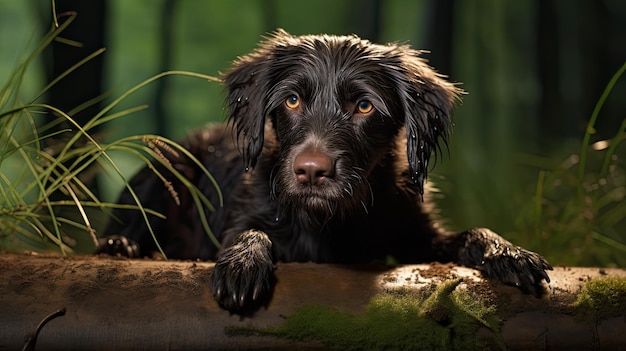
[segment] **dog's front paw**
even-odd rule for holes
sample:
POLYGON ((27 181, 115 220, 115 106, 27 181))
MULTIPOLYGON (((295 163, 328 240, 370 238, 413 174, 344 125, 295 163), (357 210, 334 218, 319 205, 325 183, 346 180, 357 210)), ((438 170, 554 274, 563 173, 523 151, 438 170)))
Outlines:
POLYGON ((211 278, 211 287, 214 297, 222 307, 232 312, 245 313, 252 311, 268 301, 271 296, 274 266, 271 254, 271 242, 266 233, 256 230, 249 230, 242 233, 231 246, 223 249, 215 264, 211 278))
POLYGON ((525 292, 540 296, 543 290, 541 283, 542 279, 549 283, 550 279, 546 271, 554 269, 541 255, 510 243, 497 234, 486 228, 473 228, 464 233, 467 235, 465 249, 465 254, 476 267, 483 270, 490 277, 496 278, 505 283, 517 286, 525 292))
POLYGON ((96 254, 100 254, 104 253, 113 256, 119 256, 131 258, 139 258, 140 254, 139 245, 134 241, 129 239, 124 236, 118 235, 111 235, 98 239, 98 245, 96 249, 96 254))

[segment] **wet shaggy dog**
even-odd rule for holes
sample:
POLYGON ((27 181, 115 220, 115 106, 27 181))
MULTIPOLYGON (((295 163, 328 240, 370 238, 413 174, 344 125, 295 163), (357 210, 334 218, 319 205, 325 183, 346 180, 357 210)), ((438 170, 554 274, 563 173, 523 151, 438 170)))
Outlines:
MULTIPOLYGON (((168 258, 198 258, 216 261, 210 284, 215 299, 226 309, 240 313, 251 311, 270 300, 275 262, 365 263, 384 262, 389 256, 401 263, 441 261, 479 268, 489 276, 533 293, 541 291, 541 280, 550 281, 545 271, 553 268, 542 256, 512 244, 488 229, 476 228, 456 233, 441 228, 433 215, 426 180, 431 158, 446 144, 451 125, 450 110, 461 91, 429 67, 416 51, 404 45, 378 45, 354 36, 294 36, 279 30, 262 43, 255 51, 238 59, 222 77, 227 93, 229 123, 197 131, 183 143, 213 175, 224 196, 223 206, 206 215, 221 248, 212 242, 204 231, 192 198, 184 186, 161 167, 170 184, 166 185, 147 168, 134 177, 131 184, 144 205, 166 215, 167 219, 151 217, 150 222, 168 258)), ((103 240, 101 251, 136 256, 151 255, 157 248, 139 212, 118 210, 106 231, 111 240, 103 240)), ((213 203, 219 202, 217 192, 210 179, 188 158, 165 151, 173 166, 202 190, 213 203)), ((121 196, 120 203, 136 203, 126 190, 121 196)))

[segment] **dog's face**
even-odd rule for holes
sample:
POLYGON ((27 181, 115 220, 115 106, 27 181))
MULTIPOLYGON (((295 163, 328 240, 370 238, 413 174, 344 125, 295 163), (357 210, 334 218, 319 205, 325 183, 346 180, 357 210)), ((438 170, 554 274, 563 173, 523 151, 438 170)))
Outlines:
POLYGON ((460 90, 444 80, 418 57, 419 52, 402 45, 377 45, 353 36, 293 36, 279 30, 252 53, 239 59, 224 76, 230 117, 243 141, 242 152, 247 167, 255 167, 263 147, 265 122, 270 119, 274 132, 280 159, 273 173, 273 189, 281 204, 292 203, 311 211, 321 211, 329 215, 359 207, 367 207, 371 197, 369 176, 376 166, 400 167, 422 193, 431 154, 436 151, 441 140, 446 141, 450 124, 449 110, 460 90))

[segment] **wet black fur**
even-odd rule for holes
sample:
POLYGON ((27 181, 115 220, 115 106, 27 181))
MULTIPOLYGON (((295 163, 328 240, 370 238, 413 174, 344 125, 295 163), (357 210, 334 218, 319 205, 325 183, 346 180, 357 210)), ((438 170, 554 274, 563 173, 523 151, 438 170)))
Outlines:
MULTIPOLYGON (((224 194, 224 206, 208 214, 210 225, 222 246, 219 251, 204 232, 189 193, 173 177, 169 177, 181 199, 179 206, 160 180, 148 169, 142 170, 132 184, 146 206, 166 214, 168 220, 150 219, 168 258, 198 258, 216 261, 210 284, 215 298, 223 307, 236 312, 249 311, 268 301, 272 290, 274 265, 276 261, 351 263, 384 262, 388 256, 402 263, 449 261, 482 269, 487 275, 534 293, 541 291, 541 280, 549 280, 545 271, 552 268, 540 255, 513 245, 488 229, 476 228, 458 233, 447 232, 435 219, 425 183, 431 157, 446 143, 451 124, 450 110, 461 91, 437 74, 419 57, 420 53, 403 45, 377 45, 353 36, 293 36, 279 30, 248 55, 241 57, 223 77, 230 123, 196 131, 184 143, 212 173, 224 194), (296 155, 307 150, 314 150, 333 159, 334 173, 318 185, 302 184, 296 180, 293 166, 296 155), (360 100, 368 100, 375 107, 371 113, 361 114, 355 108, 360 100), (295 94, 301 105, 296 109, 289 109, 284 102, 295 94)), ((117 211, 115 216, 122 221, 111 221, 107 235, 121 235, 138 243, 139 255, 152 255, 156 248, 140 214, 135 211, 117 211)), ((201 188, 213 203, 218 203, 216 191, 209 179, 183 156, 169 155, 173 166, 201 188)), ((127 253, 134 251, 110 245, 103 245, 102 251, 127 253)), ((135 203, 127 192, 123 192, 120 202, 135 203)))

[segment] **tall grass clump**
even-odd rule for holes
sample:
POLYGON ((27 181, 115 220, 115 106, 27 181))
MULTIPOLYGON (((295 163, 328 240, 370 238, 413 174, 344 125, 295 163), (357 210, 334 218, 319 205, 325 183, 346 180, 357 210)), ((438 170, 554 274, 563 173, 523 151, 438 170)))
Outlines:
POLYGON ((95 138, 94 129, 106 123, 121 118, 147 107, 140 106, 116 112, 112 111, 129 95, 160 78, 171 75, 180 75, 215 81, 213 77, 187 71, 169 71, 154 76, 133 87, 111 102, 81 126, 71 117, 76 111, 63 111, 42 101, 42 96, 54 85, 86 62, 103 53, 104 49, 99 50, 77 63, 47 85, 36 96, 22 100, 20 89, 25 72, 39 54, 55 40, 61 40, 59 36, 65 28, 71 24, 76 15, 71 15, 60 25, 55 19, 55 24, 32 53, 16 67, 0 92, 0 249, 59 250, 63 253, 91 251, 98 242, 93 222, 108 217, 113 208, 126 208, 140 211, 154 237, 147 216, 164 216, 143 206, 118 166, 110 156, 111 152, 124 152, 134 156, 150 168, 167 185, 169 181, 154 165, 159 164, 169 171, 187 187, 194 201, 205 230, 212 240, 216 242, 207 222, 206 213, 215 209, 205 195, 173 168, 165 155, 159 150, 166 149, 187 157, 197 164, 213 183, 221 201, 221 195, 215 182, 204 166, 184 148, 172 140, 156 135, 134 135, 105 143, 95 138), (88 172, 110 169, 112 175, 120 178, 135 201, 136 205, 123 205, 100 201, 88 184, 88 172), (51 115, 56 117, 52 120, 44 118, 51 115))
POLYGON ((626 175, 623 151, 626 147, 622 143, 626 137, 626 116, 622 121, 612 139, 593 141, 595 123, 599 117, 603 104, 626 69, 626 62, 612 77, 598 101, 588 122, 579 152, 573 154, 556 164, 553 160, 534 157, 529 160, 534 164, 540 167, 534 192, 534 199, 518 218, 518 226, 529 236, 525 239, 541 250, 553 264, 596 266, 613 266, 626 267, 626 175))

